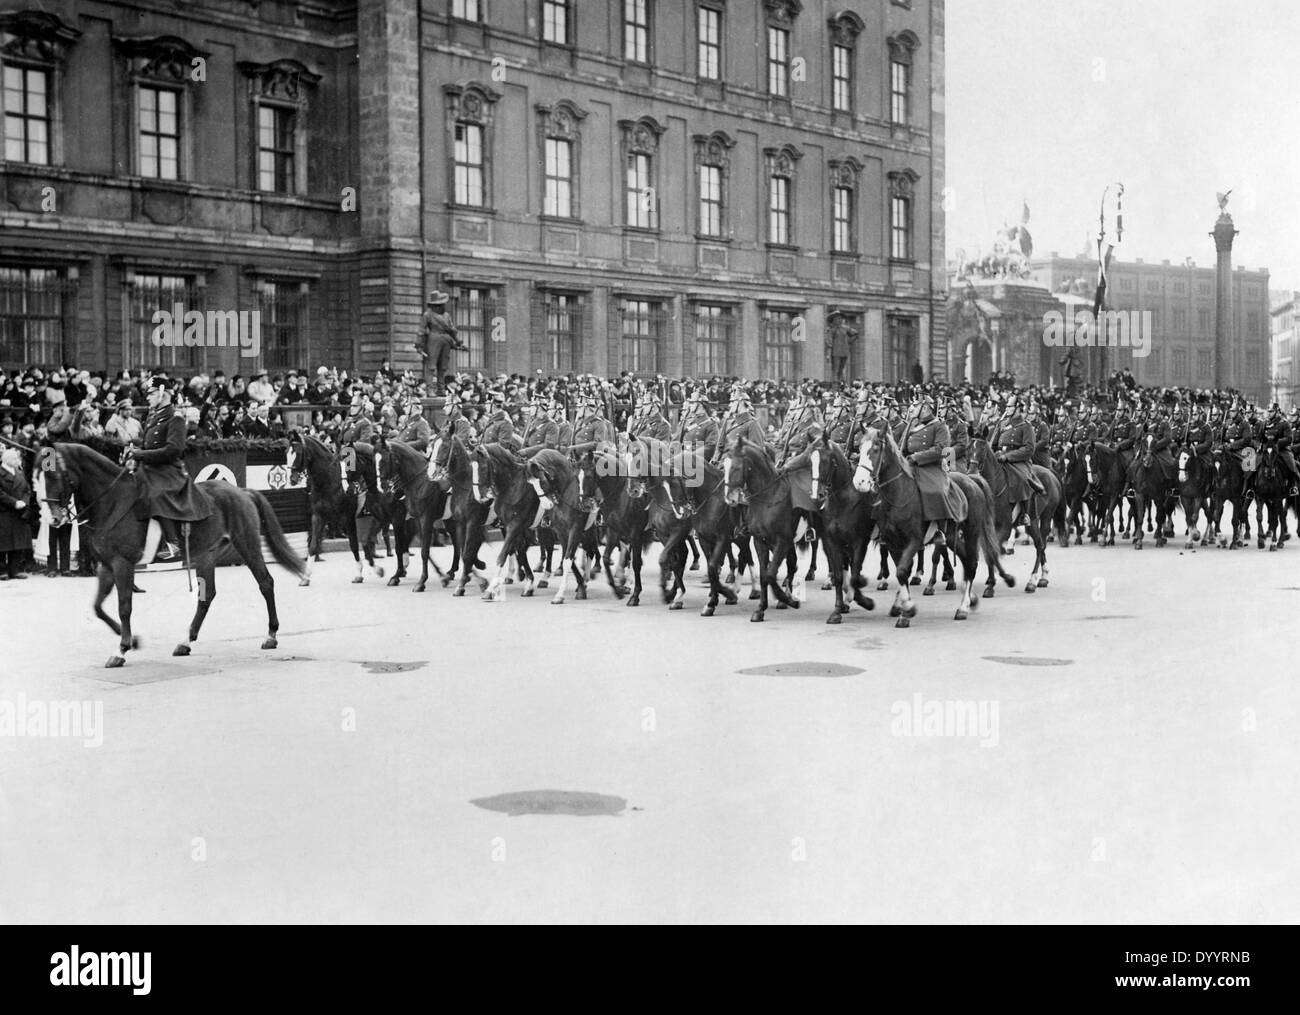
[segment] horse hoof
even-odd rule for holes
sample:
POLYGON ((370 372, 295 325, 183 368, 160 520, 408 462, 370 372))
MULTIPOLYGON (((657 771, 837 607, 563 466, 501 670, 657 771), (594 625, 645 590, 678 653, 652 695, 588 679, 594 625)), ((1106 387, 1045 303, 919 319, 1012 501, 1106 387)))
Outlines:
POLYGON ((323 558, 320 554, 316 554, 314 558, 314 562, 323 562, 323 558))
POLYGON ((278 640, 273 637, 267 637, 261 644, 261 650, 272 650, 278 648, 278 640))
POLYGON ((995 589, 991 586, 986 586, 982 594, 982 598, 990 599, 995 597, 995 589))
POLYGON ((550 605, 565 605, 565 599, 561 597, 559 598, 552 598, 550 605))
POLYGON ((840 605, 837 609, 837 613, 842 614, 846 614, 850 612, 850 606, 846 603, 840 605))
POLYGON ((921 584, 921 578, 918 576, 912 576, 909 584, 913 586, 917 586, 921 584))
POLYGON ((310 579, 304 578, 298 582, 299 587, 309 587, 311 583, 310 579))
POLYGON ((1038 587, 1043 588, 1048 587, 1049 581, 1045 578, 1040 578, 1038 581, 1038 587))
POLYGON ((1257 541, 1257 546, 1259 550, 1263 550, 1265 547, 1265 542, 1261 539, 1257 541))
POLYGON ((1278 547, 1274 544, 1270 544, 1268 548, 1270 553, 1271 552, 1275 552, 1277 548, 1278 547))
POLYGON ((1036 592, 1037 586, 1035 582, 1031 580, 1025 585, 1024 591, 1029 594, 1036 592))
POLYGON ((548 581, 544 578, 537 581, 536 588, 540 589, 544 589, 548 588, 548 581))
POLYGON ((351 583, 356 584, 361 584, 365 580, 360 576, 352 578, 351 583))
POLYGON ((731 585, 736 585, 736 575, 734 571, 728 573, 724 584, 731 585))
POLYGON ((890 608, 889 615, 891 617, 899 617, 902 611, 896 604, 890 608))
POLYGON ((373 569, 376 576, 381 579, 385 577, 385 568, 381 566, 378 566, 373 569))
POLYGON ((450 587, 452 579, 448 576, 444 576, 444 577, 440 579, 440 583, 443 588, 447 588, 450 587))
POLYGON ((125 661, 122 656, 111 656, 105 664, 105 668, 120 668, 124 666, 125 661))
POLYGON ((529 588, 522 591, 521 594, 521 598, 530 598, 534 596, 534 589, 529 588))
POLYGON ((904 616, 899 618, 896 622, 895 627, 898 628, 910 628, 910 618, 904 616))
POLYGON ((191 649, 189 645, 183 643, 177 645, 173 651, 172 655, 179 657, 189 656, 191 652, 191 649))
POLYGON ((504 584, 514 584, 514 579, 511 577, 506 577, 503 581, 504 584))
POLYGON ((821 587, 821 591, 833 591, 835 587, 833 582, 827 580, 821 587))
POLYGON ((954 615, 954 621, 964 621, 968 619, 968 612, 959 608, 954 615))
POLYGON ((923 590, 922 595, 926 597, 931 597, 935 595, 935 590, 933 586, 927 585, 925 589, 923 590))
POLYGON ((394 576, 388 580, 387 585, 389 587, 397 587, 400 583, 400 579, 398 576, 394 576))
POLYGON ((882 580, 877 582, 877 586, 876 587, 877 591, 887 591, 889 586, 887 581, 882 580))
POLYGON ((577 600, 583 601, 587 600, 587 593, 585 588, 580 588, 576 590, 574 598, 577 600))
POLYGON ((793 600, 789 605, 791 609, 797 610, 801 608, 801 603, 797 600, 793 600))
POLYGON ((466 593, 464 587, 459 587, 452 591, 452 596, 457 598, 464 597, 466 593))
POLYGON ((711 606, 706 606, 702 608, 700 616, 703 617, 713 617, 715 613, 715 608, 711 606))
POLYGON ((956 590, 956 584, 954 580, 949 580, 945 585, 945 590, 950 592, 956 590))
POLYGON ((628 601, 627 606, 632 607, 639 607, 640 603, 638 595, 632 595, 628 601))
POLYGON ((862 607, 868 611, 874 611, 875 607, 874 600, 866 596, 862 607))
POLYGON ((756 611, 752 614, 750 619, 752 623, 759 623, 764 622, 764 616, 762 611, 756 611))
POLYGON ((677 601, 675 601, 668 606, 670 611, 681 611, 684 607, 684 603, 677 601))
POLYGON ((689 570, 693 572, 697 572, 700 570, 700 566, 699 561, 695 561, 690 565, 689 570))
POLYGON ((424 582, 421 582, 413 587, 412 591, 416 593, 422 593, 426 591, 426 586, 424 582))
POLYGON ((752 601, 761 599, 761 593, 756 590, 751 590, 749 594, 748 599, 752 601))
POLYGON ((779 602, 775 605, 775 609, 780 610, 785 610, 789 608, 785 603, 779 602))
POLYGON ((838 625, 842 624, 842 616, 838 609, 828 617, 826 621, 827 625, 838 625))

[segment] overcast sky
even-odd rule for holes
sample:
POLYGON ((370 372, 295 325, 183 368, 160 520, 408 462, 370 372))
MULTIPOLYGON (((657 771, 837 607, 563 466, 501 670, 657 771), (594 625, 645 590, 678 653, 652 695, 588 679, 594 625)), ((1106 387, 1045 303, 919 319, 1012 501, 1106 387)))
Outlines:
POLYGON ((1234 247, 1234 264, 1271 270, 1271 289, 1300 289, 1300 2, 1286 0, 947 0, 947 184, 952 188, 946 226, 948 251, 990 249, 995 228, 1018 220, 1023 202, 1028 202, 1035 254, 1078 254, 1087 238, 1094 253, 1099 199, 1107 183, 1123 181, 1125 237, 1118 258, 1214 264, 1215 192, 1234 187, 1228 208, 1240 233, 1234 247))

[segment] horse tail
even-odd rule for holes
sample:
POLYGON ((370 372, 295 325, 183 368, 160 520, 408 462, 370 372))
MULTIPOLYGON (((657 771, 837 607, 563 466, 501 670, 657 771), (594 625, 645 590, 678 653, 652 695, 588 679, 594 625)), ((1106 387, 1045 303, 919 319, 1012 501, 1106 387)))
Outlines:
POLYGON ((1015 578, 1006 572, 1001 563, 1001 549, 998 543, 995 527, 994 510, 995 499, 988 481, 978 474, 972 474, 970 478, 981 494, 981 498, 971 498, 971 509, 977 512, 976 521, 980 549, 990 573, 998 575, 1008 587, 1015 587, 1015 578))
POLYGON ((270 503, 260 491, 248 490, 256 506, 261 522, 262 531, 273 556, 278 564, 299 578, 306 577, 305 559, 298 557, 290 545, 270 503))

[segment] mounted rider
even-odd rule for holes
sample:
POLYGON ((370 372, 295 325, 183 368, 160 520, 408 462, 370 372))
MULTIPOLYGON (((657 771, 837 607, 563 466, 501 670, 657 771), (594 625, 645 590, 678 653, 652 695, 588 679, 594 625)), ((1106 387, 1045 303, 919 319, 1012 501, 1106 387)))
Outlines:
POLYGON ((657 393, 649 390, 642 398, 628 423, 627 436, 632 439, 646 437, 665 442, 671 440, 671 428, 662 411, 662 403, 657 393))
POLYGON ((494 389, 491 393, 490 398, 492 409, 479 439, 479 443, 484 445, 497 444, 516 450, 521 446, 516 434, 513 423, 506 409, 506 395, 499 389, 494 389))
POLYGON ((732 390, 729 410, 719 427, 717 437, 710 460, 714 464, 720 464, 723 457, 737 438, 741 438, 760 447, 765 446, 765 434, 753 414, 751 405, 747 394, 741 385, 736 385, 732 390))
POLYGON ((1041 406, 1037 401, 1031 401, 1026 418, 1034 432, 1034 450, 1032 462, 1046 469, 1051 467, 1051 443, 1050 430, 1041 406))
POLYGON ((541 449, 559 450, 560 430, 558 424, 550 418, 550 401, 545 395, 537 394, 532 402, 524 406, 525 423, 519 456, 526 459, 535 456, 541 449))
POLYGON ((921 501, 923 518, 930 523, 923 539, 923 544, 946 545, 941 526, 947 520, 961 521, 966 517, 965 497, 953 485, 949 477, 949 460, 945 454, 951 443, 949 430, 944 421, 936 416, 934 397, 924 393, 912 403, 909 422, 901 449, 912 467, 921 501))
POLYGON ((1214 434, 1210 423, 1208 410, 1204 409, 1198 414, 1185 420, 1182 425, 1181 444, 1188 448, 1193 457, 1200 461, 1204 470, 1203 475, 1212 475, 1213 462, 1212 453, 1214 441, 1214 434))
POLYGON ((990 444, 995 453, 996 462, 1003 463, 1007 497, 1012 506, 1012 520, 1018 519, 1033 497, 1046 492, 1033 473, 1032 466, 1036 437, 1032 426, 1024 417, 1024 406, 1019 396, 1012 395, 1008 398, 990 444))
POLYGON ((431 435, 431 426, 423 414, 424 408, 423 403, 417 398, 413 398, 407 404, 405 411, 405 421, 401 429, 394 438, 402 442, 411 443, 422 440, 427 441, 431 435))
POLYGON ((1147 422, 1142 426, 1138 438, 1135 458, 1130 470, 1130 476, 1136 487, 1140 471, 1154 470, 1162 487, 1171 487, 1176 479, 1176 467, 1170 450, 1173 440, 1171 421, 1172 411, 1169 406, 1158 407, 1152 406, 1147 422))
POLYGON ((968 420, 974 418, 968 395, 960 407, 955 398, 950 396, 944 403, 943 420, 948 429, 952 452, 950 465, 953 469, 965 471, 969 447, 971 442, 968 420))
POLYGON ((617 433, 612 423, 605 418, 601 401, 598 397, 592 394, 580 394, 576 403, 577 420, 574 426, 569 453, 575 459, 596 451, 617 448, 617 433))
POLYGON ((705 389, 698 385, 688 397, 683 409, 675 440, 679 443, 683 452, 705 452, 711 449, 717 440, 719 429, 718 421, 708 412, 705 389))
POLYGON ((1290 483, 1289 496, 1296 496, 1300 491, 1300 478, 1292 451, 1294 432, 1290 423, 1282 413, 1279 403, 1275 401, 1270 404, 1268 416, 1263 422, 1260 434, 1260 448, 1274 447, 1278 458, 1290 483))
POLYGON ((212 509, 208 496, 194 486, 184 464, 186 441, 186 424, 183 416, 174 409, 171 382, 159 375, 150 380, 148 401, 151 411, 145 422, 140 447, 129 447, 126 452, 127 461, 138 463, 136 479, 139 495, 136 507, 136 518, 149 520, 144 548, 140 563, 146 565, 153 562, 165 531, 173 548, 180 543, 175 524, 199 522, 210 516, 212 509))
POLYGON ((835 393, 830 410, 826 416, 825 423, 827 440, 843 449, 847 448, 850 433, 854 420, 854 415, 850 408, 849 399, 842 390, 835 393))
POLYGON ((792 457, 802 453, 807 447, 810 440, 810 433, 815 429, 823 429, 823 421, 816 403, 815 388, 803 387, 797 396, 795 405, 791 406, 776 437, 776 443, 778 448, 777 465, 782 465, 792 457))

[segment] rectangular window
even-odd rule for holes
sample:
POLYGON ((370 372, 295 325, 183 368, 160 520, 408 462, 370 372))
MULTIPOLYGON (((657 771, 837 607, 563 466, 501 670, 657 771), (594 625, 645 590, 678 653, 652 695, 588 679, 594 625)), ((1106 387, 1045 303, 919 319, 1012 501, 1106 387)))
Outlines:
POLYGON ((458 371, 486 370, 490 368, 490 353, 493 323, 500 313, 497 296, 493 289, 461 286, 453 290, 453 319, 460 340, 468 348, 456 351, 454 369, 458 371))
POLYGON ((475 22, 480 21, 481 16, 479 0, 453 0, 452 7, 452 16, 456 19, 475 22))
POLYGON ((1146 292, 1151 293, 1155 293, 1160 291, 1160 282, 1156 279, 1148 279, 1146 282, 1146 292))
POLYGON ((567 373, 576 370, 579 328, 581 321, 581 308, 577 297, 565 294, 550 294, 547 299, 547 320, 548 362, 544 365, 550 373, 567 373))
POLYGON ((179 104, 179 93, 173 90, 143 85, 138 88, 139 116, 139 172, 141 176, 167 180, 179 180, 179 147, 180 143, 179 104))
POLYGON ((1246 333, 1248 337, 1254 338, 1261 337, 1260 320, 1260 315, 1256 312, 1248 312, 1246 316, 1246 333))
POLYGON ((833 234, 832 249, 836 252, 853 252, 855 248, 853 230, 854 191, 850 188, 837 186, 833 191, 833 234))
POLYGON ((664 313, 662 304, 643 300, 629 300, 624 303, 622 318, 622 369, 640 374, 655 374, 658 370, 658 350, 664 324, 664 313))
POLYGON ((722 214, 723 210, 721 176, 721 167, 702 164, 699 169, 700 201, 700 220, 699 231, 702 236, 717 237, 722 236, 722 214))
MULTIPOLYGON (((160 310, 173 317, 178 304, 183 314, 192 311, 204 312, 203 290, 195 285, 192 277, 176 275, 135 273, 130 278, 130 287, 128 351, 128 368, 135 369, 161 366, 194 368, 202 366, 204 359, 204 345, 154 343, 155 330, 164 322, 155 322, 154 316, 160 310)), ((174 323, 172 337, 180 330, 183 339, 183 325, 174 323)))
POLYGON ((701 80, 721 80, 721 11, 701 5, 698 9, 698 75, 701 80))
POLYGON ((1173 312, 1173 324, 1174 330, 1181 333, 1187 331, 1187 314, 1185 309, 1176 309, 1173 312))
POLYGON ((1172 364, 1173 378, 1176 380, 1182 380, 1186 379, 1188 363, 1188 351, 1180 349, 1175 349, 1172 353, 1172 364))
POLYGON ((1198 295, 1203 296, 1209 296, 1211 293, 1211 287, 1209 283, 1203 282, 1202 283, 1198 283, 1197 288, 1198 295))
POLYGON ((909 198, 896 196, 891 199, 891 259, 908 262, 913 259, 912 246, 911 213, 911 202, 909 198))
POLYGON ((50 144, 51 122, 49 88, 50 76, 46 70, 5 65, 3 71, 3 92, 4 126, 4 158, 9 161, 43 165, 50 165, 50 144))
POLYGON ((1248 351, 1246 354, 1246 374, 1248 379, 1258 379, 1261 375, 1261 354, 1257 351, 1248 351))
POLYGON ((768 380, 792 380, 799 376, 799 351, 794 341, 794 321, 796 314, 789 311, 770 311, 764 323, 762 357, 762 378, 768 380))
POLYGON ((261 191, 284 193, 293 193, 295 189, 295 111, 285 108, 260 104, 258 108, 258 186, 261 191))
POLYGON ((1186 284, 1182 282, 1175 282, 1173 285, 1173 292, 1177 295, 1184 295, 1186 292, 1186 284))
POLYGON ((652 165, 652 156, 642 153, 630 153, 628 157, 626 182, 627 212, 627 226, 650 229, 657 228, 657 196, 653 188, 652 165))
POLYGON ((543 0, 543 41, 563 45, 569 45, 569 10, 567 0, 543 0))
POLYGON ((788 97, 789 71, 789 30, 769 26, 768 31, 768 91, 771 96, 788 97))
POLYGON ((787 245, 791 243, 790 222, 790 179, 782 176, 771 176, 769 188, 769 242, 787 245))
POLYGON ((1212 354, 1206 350, 1198 350, 1197 355, 1197 370, 1199 378, 1207 378, 1211 375, 1212 361, 1212 354))
POLYGON ((888 346, 886 352, 886 381, 891 382, 906 381, 910 379, 912 366, 919 361, 919 349, 918 340, 919 326, 916 318, 891 316, 888 320, 888 346))
POLYGON ((307 325, 307 298, 304 286, 299 282, 264 280, 259 295, 259 308, 261 312, 262 364, 266 369, 284 371, 295 368, 304 369, 310 361, 307 325))
POLYGON ((647 63, 649 59, 649 23, 648 0, 624 0, 624 55, 626 60, 639 63, 647 63))
POLYGON ((1119 289, 1123 291, 1132 291, 1134 287, 1133 279, 1125 277, 1119 280, 1119 289))
POLYGON ((1211 330, 1211 316, 1209 310, 1202 308, 1197 311, 1198 330, 1202 335, 1209 334, 1211 330))
POLYGON ((891 117, 893 123, 903 125, 909 123, 910 105, 910 88, 911 68, 909 64, 895 60, 891 62, 891 117))
POLYGON ((455 128, 454 159, 455 171, 455 203, 466 206, 481 207, 485 205, 483 147, 483 128, 478 124, 456 123, 455 128))
POLYGON ((836 111, 852 112, 852 62, 853 50, 847 46, 835 45, 832 49, 832 106, 836 111))
POLYGON ((547 138, 545 142, 545 179, 544 214, 560 217, 572 217, 572 144, 569 140, 547 138))
POLYGON ((695 366, 694 375, 698 378, 714 375, 727 376, 731 374, 730 363, 730 352, 735 324, 735 316, 731 307, 714 305, 697 305, 695 316, 695 366))
POLYGON ((59 269, 0 266, 0 364, 12 369, 36 366, 60 366, 67 358, 66 351, 70 346, 68 330, 72 320, 71 314, 77 281, 65 278, 59 269))

